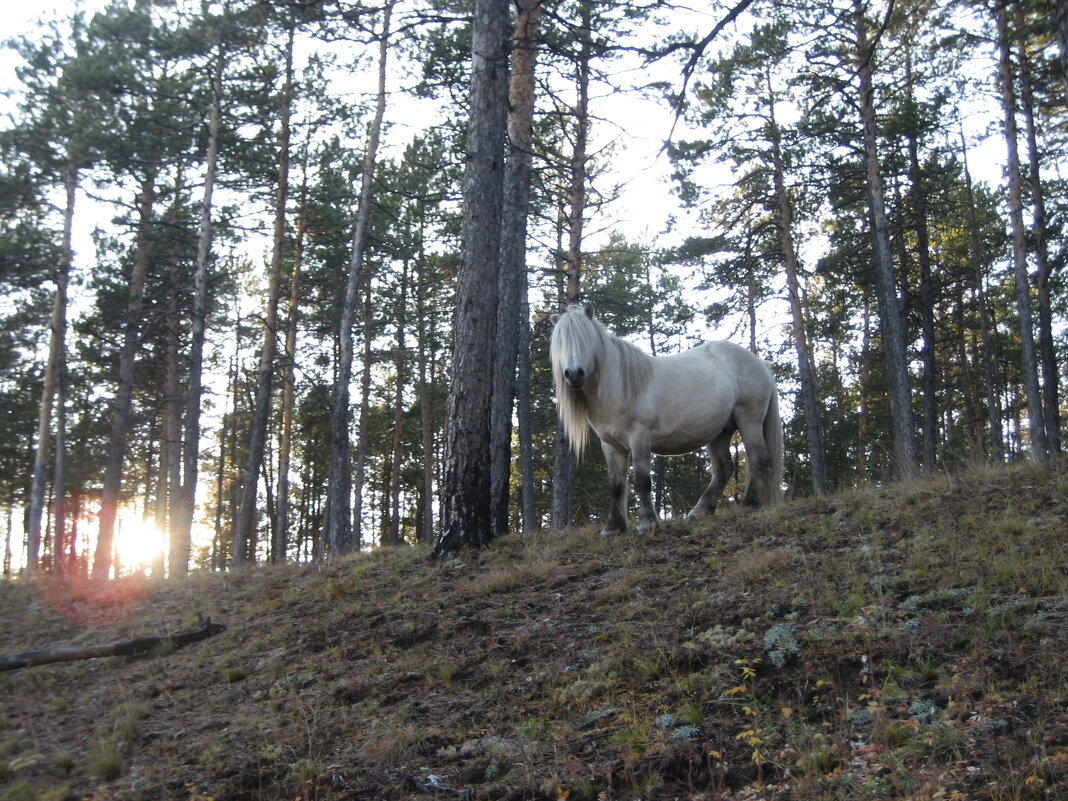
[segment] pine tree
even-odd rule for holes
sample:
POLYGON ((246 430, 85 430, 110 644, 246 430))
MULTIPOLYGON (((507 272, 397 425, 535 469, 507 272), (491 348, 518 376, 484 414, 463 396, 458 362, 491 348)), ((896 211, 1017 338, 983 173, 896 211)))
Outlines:
POLYGON ((448 410, 449 425, 446 436, 441 533, 434 550, 435 559, 447 557, 466 547, 480 547, 490 540, 493 531, 490 489, 490 383, 486 378, 492 375, 492 347, 496 318, 496 299, 501 241, 501 214, 508 91, 509 7, 505 0, 476 0, 472 30, 471 98, 466 147, 468 160, 465 174, 462 246, 448 410))

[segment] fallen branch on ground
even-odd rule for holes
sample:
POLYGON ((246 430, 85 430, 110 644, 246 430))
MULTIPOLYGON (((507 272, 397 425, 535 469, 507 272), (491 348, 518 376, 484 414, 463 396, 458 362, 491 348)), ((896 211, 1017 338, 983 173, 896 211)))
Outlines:
POLYGON ((131 655, 147 652, 158 646, 165 645, 180 646, 208 638, 225 630, 225 625, 212 622, 208 619, 201 619, 197 628, 171 634, 133 639, 95 645, 79 646, 61 646, 18 653, 0 655, 0 672, 51 663, 111 656, 131 655))
POLYGON ((409 774, 399 771, 393 773, 415 790, 427 794, 439 794, 452 796, 470 801, 474 798, 475 792, 473 788, 469 788, 462 790, 447 787, 440 784, 438 778, 433 775, 422 781, 409 774))

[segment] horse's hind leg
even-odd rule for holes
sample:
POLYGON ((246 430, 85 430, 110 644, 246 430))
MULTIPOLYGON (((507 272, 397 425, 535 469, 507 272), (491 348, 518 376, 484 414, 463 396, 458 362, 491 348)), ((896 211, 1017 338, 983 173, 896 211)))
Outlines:
POLYGON ((734 466, 730 451, 730 443, 735 429, 731 428, 721 433, 709 446, 712 463, 711 470, 712 476, 708 486, 686 518, 691 521, 695 521, 701 517, 713 514, 725 487, 733 472, 734 466))
POLYGON ((761 422, 740 428, 746 453, 747 469, 748 476, 746 490, 743 500, 743 505, 756 507, 762 505, 762 500, 765 496, 764 489, 770 478, 771 459, 769 450, 765 441, 761 422))
POLYGON ((601 536, 610 536, 623 533, 627 529, 626 514, 627 492, 626 480, 629 456, 626 452, 618 450, 602 441, 602 446, 606 461, 608 472, 611 499, 608 520, 601 532, 601 536))

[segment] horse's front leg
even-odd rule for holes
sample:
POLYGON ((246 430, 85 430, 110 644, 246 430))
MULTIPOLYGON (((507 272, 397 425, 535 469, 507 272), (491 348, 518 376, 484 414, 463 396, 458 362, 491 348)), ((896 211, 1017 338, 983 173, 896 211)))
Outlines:
POLYGON ((627 495, 627 486, 626 482, 629 454, 602 441, 602 447, 607 465, 611 500, 609 511, 608 520, 601 532, 601 536, 611 536, 621 534, 627 529, 626 513, 627 495))
POLYGON ((658 525, 657 515, 652 501, 651 462, 651 446, 648 434, 640 434, 632 437, 631 444, 634 463, 634 475, 635 491, 638 497, 640 510, 639 514, 638 533, 644 535, 655 532, 658 525))

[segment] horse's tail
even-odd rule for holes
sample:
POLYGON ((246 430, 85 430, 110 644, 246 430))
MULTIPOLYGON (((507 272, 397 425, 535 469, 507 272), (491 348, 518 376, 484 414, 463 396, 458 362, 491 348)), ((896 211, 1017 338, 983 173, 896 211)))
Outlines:
POLYGON ((784 431, 779 409, 777 384, 773 383, 770 401, 763 423, 763 433, 769 456, 769 469, 763 488, 762 506, 774 506, 781 504, 784 498, 782 486, 784 477, 784 431))

